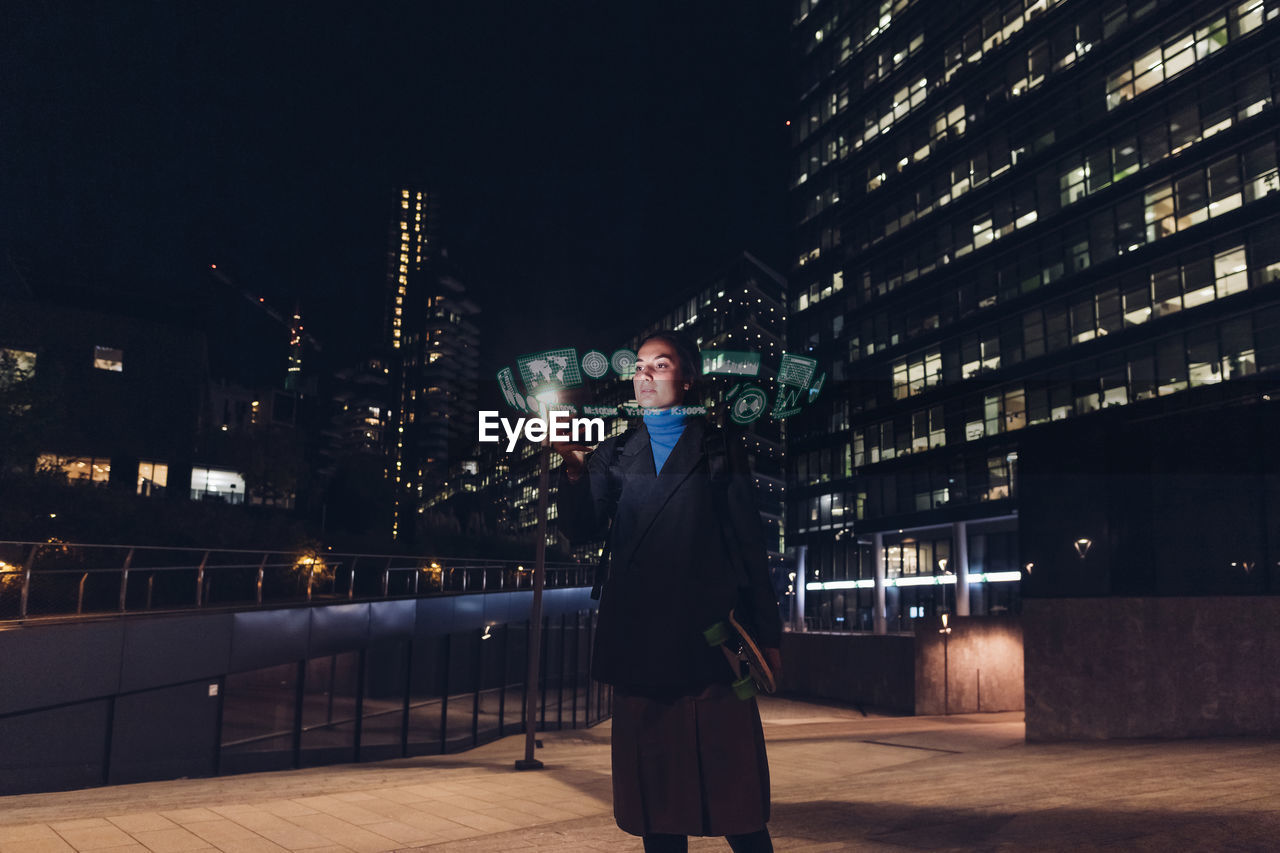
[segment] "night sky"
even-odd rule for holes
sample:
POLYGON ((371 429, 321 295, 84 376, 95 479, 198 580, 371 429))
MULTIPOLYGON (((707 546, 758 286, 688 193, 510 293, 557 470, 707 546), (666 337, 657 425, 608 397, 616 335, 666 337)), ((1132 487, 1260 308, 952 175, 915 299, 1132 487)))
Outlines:
POLYGON ((784 270, 788 20, 784 4, 725 2, 470 3, 448 2, 352 4, 181 2, 31 3, 9 9, 0 35, 2 246, 35 291, 57 295, 92 293, 181 318, 210 284, 209 263, 283 310, 300 301, 314 335, 339 359, 375 340, 382 311, 390 190, 406 178, 439 187, 445 201, 450 254, 481 308, 485 366, 510 364, 516 353, 546 346, 606 345, 667 306, 668 297, 704 280, 744 248, 784 270))

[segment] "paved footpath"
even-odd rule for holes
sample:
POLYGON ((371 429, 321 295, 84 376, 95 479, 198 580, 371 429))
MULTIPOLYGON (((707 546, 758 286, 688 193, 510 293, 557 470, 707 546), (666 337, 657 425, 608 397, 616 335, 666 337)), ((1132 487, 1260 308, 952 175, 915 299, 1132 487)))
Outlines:
MULTIPOLYGON (((1026 745, 1020 713, 921 718, 867 717, 849 709, 772 699, 762 702, 774 784, 773 834, 778 851, 1101 850, 1280 850, 1280 739, 1223 739, 1026 745)), ((235 853, 429 850, 441 853, 511 851, 639 851, 640 841, 618 830, 611 819, 607 724, 594 729, 545 734, 542 771, 516 773, 511 763, 523 753, 523 736, 515 736, 457 755, 241 776, 141 784, 61 793, 0 797, 0 853, 221 851, 235 853)), ((722 839, 694 839, 692 851, 728 850, 722 839)))

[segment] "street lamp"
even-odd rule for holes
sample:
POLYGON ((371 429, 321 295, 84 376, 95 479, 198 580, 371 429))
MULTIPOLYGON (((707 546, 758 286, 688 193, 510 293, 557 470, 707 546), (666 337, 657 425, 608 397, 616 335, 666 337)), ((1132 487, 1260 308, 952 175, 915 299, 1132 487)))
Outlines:
MULTIPOLYGON (((533 584, 534 593, 530 617, 531 623, 529 654, 526 679, 525 738, 525 758, 515 761, 515 769, 520 770, 540 769, 545 765, 533 757, 536 746, 536 720, 541 642, 542 638, 542 601, 545 584, 545 556, 548 507, 550 446, 550 431, 548 430, 541 443, 539 454, 539 492, 537 516, 537 535, 533 584)), ((558 401, 558 393, 548 390, 537 395, 538 401, 542 403, 544 412, 558 401)))
POLYGON ((952 629, 949 625, 949 615, 945 613, 941 615, 942 627, 938 632, 943 635, 944 643, 944 715, 949 715, 949 639, 952 629))

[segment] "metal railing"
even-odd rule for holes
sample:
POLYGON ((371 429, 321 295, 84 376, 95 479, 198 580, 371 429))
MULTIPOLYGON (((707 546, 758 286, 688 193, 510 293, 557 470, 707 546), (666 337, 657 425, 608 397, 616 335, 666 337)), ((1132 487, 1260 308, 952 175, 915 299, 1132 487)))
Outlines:
MULTIPOLYGON (((507 560, 342 553, 325 550, 284 551, 17 541, 0 540, 0 621, 211 608, 235 608, 326 601, 360 601, 448 594, 533 589, 533 563, 507 560)), ((546 586, 551 588, 591 585, 593 567, 580 563, 547 563, 546 586)))

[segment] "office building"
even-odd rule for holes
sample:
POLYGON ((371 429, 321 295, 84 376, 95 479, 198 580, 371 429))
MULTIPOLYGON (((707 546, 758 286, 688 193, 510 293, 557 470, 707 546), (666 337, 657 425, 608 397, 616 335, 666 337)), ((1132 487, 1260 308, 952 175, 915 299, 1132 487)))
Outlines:
POLYGON ((872 3, 802 0, 794 6, 793 35, 801 91, 791 122, 794 259, 788 348, 816 356, 836 381, 834 389, 788 423, 788 542, 804 559, 810 625, 883 631, 941 611, 979 614, 1019 609, 1018 462, 1020 440, 1047 424, 1122 406, 1136 419, 1173 407, 1223 406, 1255 392, 1254 375, 1280 366, 1280 187, 1276 167, 1276 99, 1280 82, 1280 2, 1186 2, 1182 0, 1019 0, 972 4, 895 0, 872 3))
MULTIPOLYGON (((787 301, 785 279, 750 253, 744 251, 709 281, 676 302, 675 307, 649 326, 627 344, 634 350, 646 335, 659 330, 679 330, 690 336, 704 353, 704 370, 713 371, 727 369, 715 351, 751 353, 759 356, 759 373, 752 375, 707 372, 703 378, 701 403, 708 407, 708 419, 714 424, 731 426, 728 416, 731 395, 738 386, 759 386, 771 400, 776 390, 777 367, 783 351, 787 301)), ((782 524, 785 498, 784 421, 772 419, 766 411, 751 423, 732 428, 744 443, 754 477, 757 502, 766 531, 766 543, 774 571, 780 570, 784 543, 782 524)))

